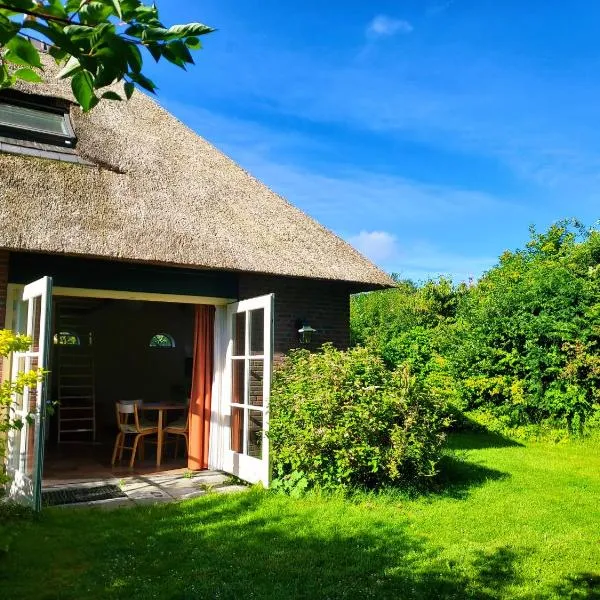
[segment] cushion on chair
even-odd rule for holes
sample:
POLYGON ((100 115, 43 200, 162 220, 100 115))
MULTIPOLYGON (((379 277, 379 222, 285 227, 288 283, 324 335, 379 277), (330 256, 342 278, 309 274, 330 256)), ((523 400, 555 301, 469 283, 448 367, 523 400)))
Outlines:
POLYGON ((187 418, 183 418, 172 422, 166 428, 165 426, 165 431, 173 431, 175 430, 186 431, 187 427, 187 418))
POLYGON ((139 431, 134 424, 121 424, 120 428, 123 433, 150 433, 157 432, 158 430, 157 426, 150 422, 141 421, 139 431))

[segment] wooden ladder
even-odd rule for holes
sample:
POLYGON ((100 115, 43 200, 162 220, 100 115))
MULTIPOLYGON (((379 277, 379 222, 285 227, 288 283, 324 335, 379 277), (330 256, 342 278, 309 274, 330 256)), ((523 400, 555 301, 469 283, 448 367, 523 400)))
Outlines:
POLYGON ((87 326, 87 317, 94 308, 93 303, 84 300, 70 299, 62 299, 57 302, 56 315, 56 334, 58 338, 55 347, 57 354, 57 366, 58 434, 57 443, 76 442, 96 442, 96 415, 93 342, 89 326, 87 326))

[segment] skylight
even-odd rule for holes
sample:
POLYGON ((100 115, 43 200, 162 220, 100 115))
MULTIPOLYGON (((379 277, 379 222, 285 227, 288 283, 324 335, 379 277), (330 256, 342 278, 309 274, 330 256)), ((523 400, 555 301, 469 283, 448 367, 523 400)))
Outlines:
POLYGON ((0 135, 5 137, 71 148, 75 147, 76 139, 67 112, 59 107, 36 104, 23 103, 9 99, 0 98, 0 135))

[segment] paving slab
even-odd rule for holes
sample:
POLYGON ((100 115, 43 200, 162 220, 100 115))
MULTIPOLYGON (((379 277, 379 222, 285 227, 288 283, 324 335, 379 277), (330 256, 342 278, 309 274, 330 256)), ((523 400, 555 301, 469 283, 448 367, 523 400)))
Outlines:
POLYGON ((124 497, 75 504, 61 505, 65 507, 97 507, 107 509, 145 504, 159 503, 182 500, 197 497, 211 493, 232 493, 246 491, 248 487, 236 484, 227 484, 231 477, 224 473, 216 471, 190 472, 182 469, 177 472, 145 475, 132 475, 119 478, 113 477, 104 479, 84 480, 54 483, 44 486, 44 489, 53 490, 75 487, 93 487, 110 484, 115 485, 127 496, 124 497))

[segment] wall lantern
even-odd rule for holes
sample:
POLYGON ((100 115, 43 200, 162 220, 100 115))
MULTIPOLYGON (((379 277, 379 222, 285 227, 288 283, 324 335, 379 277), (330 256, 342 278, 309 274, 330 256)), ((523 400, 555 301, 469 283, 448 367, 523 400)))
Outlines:
POLYGON ((296 324, 301 325, 298 330, 299 340, 301 344, 306 345, 312 341, 313 335, 317 330, 312 327, 304 322, 300 321, 296 324))

